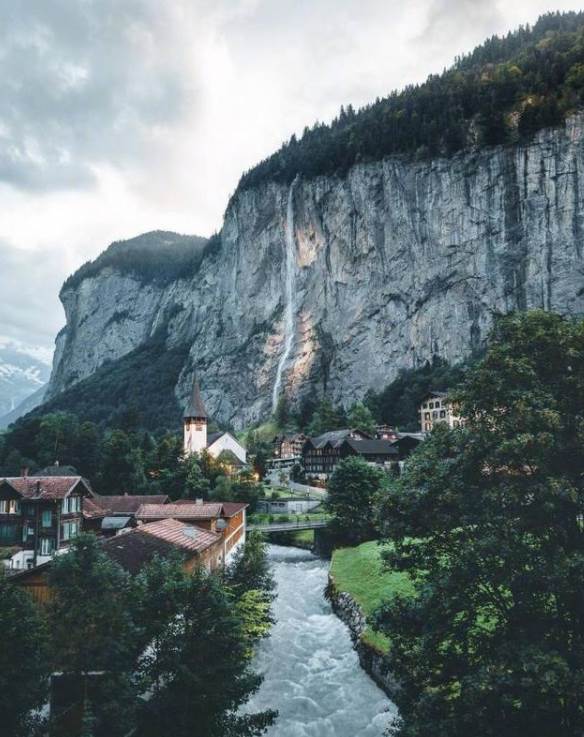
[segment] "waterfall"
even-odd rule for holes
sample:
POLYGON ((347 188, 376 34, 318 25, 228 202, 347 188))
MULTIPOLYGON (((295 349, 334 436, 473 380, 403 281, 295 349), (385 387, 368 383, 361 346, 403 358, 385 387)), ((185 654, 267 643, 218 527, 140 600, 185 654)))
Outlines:
POLYGON ((288 194, 286 222, 285 243, 286 248, 285 259, 285 271, 284 344, 284 348, 278 363, 272 398, 272 411, 275 412, 280 394, 283 370, 288 359, 294 342, 295 332, 295 321, 296 307, 295 303, 296 291, 296 253, 294 227, 294 191, 298 175, 290 186, 288 194))

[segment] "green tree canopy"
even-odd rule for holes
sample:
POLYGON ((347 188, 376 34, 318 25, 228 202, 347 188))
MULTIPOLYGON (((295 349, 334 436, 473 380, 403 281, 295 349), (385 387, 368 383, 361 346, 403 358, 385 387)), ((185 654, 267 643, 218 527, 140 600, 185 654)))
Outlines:
POLYGON ((584 526, 584 322, 573 322, 549 313, 535 312, 501 318, 493 331, 487 356, 469 374, 457 397, 467 427, 453 430, 440 426, 414 455, 381 504, 379 522, 383 535, 395 548, 387 557, 391 568, 411 573, 418 594, 412 598, 397 598, 378 611, 377 624, 392 640, 392 669, 402 686, 397 700, 403 720, 399 736, 418 737, 424 735, 529 737, 579 737, 584 729, 584 526))
POLYGON ((375 533, 373 521, 375 499, 385 484, 385 474, 379 468, 371 466, 358 457, 350 457, 337 464, 327 486, 328 496, 326 507, 334 516, 330 524, 331 531, 341 541, 348 544, 359 544, 374 537, 375 533))
POLYGON ((274 721, 275 713, 270 711, 245 714, 239 713, 239 709, 259 687, 262 679, 252 671, 249 660, 248 641, 243 629, 243 621, 230 596, 217 577, 207 575, 199 570, 188 578, 178 615, 153 645, 157 650, 155 658, 145 662, 143 676, 147 683, 150 678, 151 697, 144 703, 138 732, 145 737, 166 737, 171 724, 173 737, 252 737, 263 734, 266 728, 274 721), (149 664, 154 660, 157 668, 153 673, 149 664))
POLYGON ((370 409, 363 402, 356 402, 350 407, 347 417, 348 425, 353 429, 357 429, 369 434, 373 435, 375 431, 375 419, 370 409))

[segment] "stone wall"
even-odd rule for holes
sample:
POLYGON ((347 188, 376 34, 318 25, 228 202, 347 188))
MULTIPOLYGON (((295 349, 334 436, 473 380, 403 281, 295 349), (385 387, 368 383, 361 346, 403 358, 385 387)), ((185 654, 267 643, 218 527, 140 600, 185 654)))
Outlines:
POLYGON ((375 682, 393 701, 399 690, 399 686, 391 672, 391 662, 388 655, 380 652, 361 638, 367 626, 367 619, 357 602, 347 593, 338 591, 331 575, 329 575, 329 581, 325 595, 330 602, 334 612, 348 627, 362 667, 375 682))

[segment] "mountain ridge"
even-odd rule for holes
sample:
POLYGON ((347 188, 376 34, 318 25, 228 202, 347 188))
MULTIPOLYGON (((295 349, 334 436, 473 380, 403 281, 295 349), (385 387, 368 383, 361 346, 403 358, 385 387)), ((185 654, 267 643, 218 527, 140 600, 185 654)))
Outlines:
MULTIPOLYGON (((156 231, 131 240, 134 244, 149 240, 143 273, 141 251, 119 244, 104 253, 130 253, 122 267, 101 257, 68 280, 60 293, 68 323, 58 337, 47 398, 55 407, 58 395, 163 335, 155 344, 161 352, 189 347, 176 376, 174 395, 178 406, 186 399, 195 370, 201 381, 207 406, 218 421, 239 428, 263 420, 272 410, 271 393, 280 374, 284 394, 293 405, 310 395, 326 395, 336 404, 348 404, 390 383, 401 369, 414 368, 438 356, 453 364, 482 349, 495 314, 538 307, 572 316, 584 312, 583 214, 584 210, 584 113, 570 114, 563 123, 504 144, 477 146, 441 156, 411 158, 398 154, 352 165, 344 172, 295 177, 291 184, 285 171, 280 182, 266 177, 253 186, 239 188, 229 202, 220 234, 184 250, 188 237, 156 231), (177 243, 179 266, 159 275, 155 271, 166 255, 168 242, 177 243)), ((576 36, 584 55, 584 21, 578 21, 576 36)), ((133 362, 135 382, 140 382, 139 363, 133 362)))

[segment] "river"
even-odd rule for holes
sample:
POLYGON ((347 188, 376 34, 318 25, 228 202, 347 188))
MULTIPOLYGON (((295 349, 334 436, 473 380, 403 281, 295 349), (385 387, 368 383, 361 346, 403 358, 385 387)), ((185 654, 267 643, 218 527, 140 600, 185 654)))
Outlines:
POLYGON ((277 620, 268 639, 260 645, 255 667, 266 676, 261 688, 246 707, 251 711, 273 708, 279 711, 279 718, 266 734, 270 737, 381 737, 395 712, 395 707, 360 667, 347 628, 333 613, 323 594, 327 581, 328 564, 310 553, 296 548, 269 546, 269 554, 277 586, 277 597, 274 608, 277 620))

